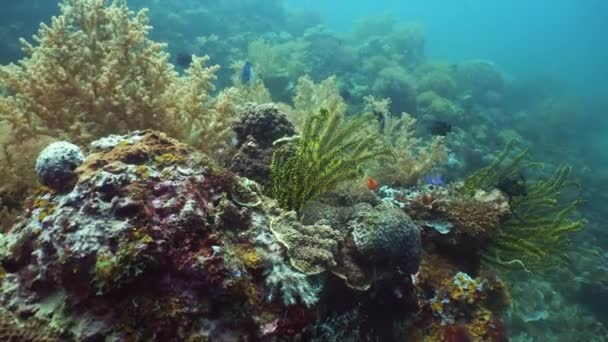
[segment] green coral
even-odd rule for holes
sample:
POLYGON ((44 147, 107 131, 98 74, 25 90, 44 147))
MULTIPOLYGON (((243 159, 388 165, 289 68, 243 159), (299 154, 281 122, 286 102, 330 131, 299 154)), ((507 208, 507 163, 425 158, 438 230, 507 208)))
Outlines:
MULTIPOLYGON (((583 229, 588 221, 583 218, 572 218, 573 212, 584 202, 579 198, 565 204, 560 202, 562 192, 568 184, 567 180, 571 171, 571 166, 561 166, 549 178, 539 180, 528 186, 526 193, 512 198, 510 203, 512 214, 511 218, 501 225, 498 235, 484 250, 482 254, 482 260, 485 264, 500 268, 522 267, 526 270, 545 268, 556 265, 568 260, 568 252, 570 244, 569 234, 583 229)), ((465 193, 480 188, 496 187, 500 178, 517 174, 521 171, 522 165, 535 165, 526 160, 527 150, 520 151, 511 157, 513 144, 511 141, 494 162, 465 179, 463 188, 465 193)))
POLYGON ((322 109, 318 113, 307 115, 302 134, 285 145, 275 149, 271 165, 271 182, 270 193, 279 203, 281 207, 299 213, 307 202, 325 192, 334 189, 340 182, 354 178, 359 174, 361 166, 366 163, 384 156, 392 155, 390 149, 383 143, 381 131, 370 129, 376 126, 375 119, 367 114, 346 121, 342 113, 329 111, 322 109))

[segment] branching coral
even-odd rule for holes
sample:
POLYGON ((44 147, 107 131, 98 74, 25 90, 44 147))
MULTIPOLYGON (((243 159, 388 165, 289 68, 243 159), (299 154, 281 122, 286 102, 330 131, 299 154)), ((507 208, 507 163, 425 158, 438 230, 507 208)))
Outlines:
POLYGON ((134 14, 128 10, 125 0, 65 0, 60 4, 61 14, 53 19, 50 26, 42 24, 32 43, 21 40, 26 57, 17 63, 0 67, 0 121, 7 128, 10 138, 0 142, 4 155, 0 159, 0 173, 4 175, 24 175, 19 179, 3 178, 2 203, 8 203, 8 197, 4 193, 25 192, 34 185, 33 176, 22 170, 31 170, 32 161, 43 146, 51 139, 64 139, 83 145, 94 139, 108 134, 125 133, 130 130, 153 128, 190 143, 215 157, 227 147, 231 136, 230 124, 235 112, 231 102, 236 95, 234 91, 226 91, 213 100, 209 95, 218 66, 205 67, 208 57, 194 57, 185 77, 180 77, 169 62, 169 56, 164 50, 166 46, 151 40, 147 37, 151 28, 144 10, 134 14), (15 146, 19 146, 20 152, 15 154, 15 146))
POLYGON ((83 144, 103 135, 137 129, 150 128, 162 130, 175 137, 184 139, 196 135, 194 145, 214 151, 217 146, 207 146, 211 142, 226 142, 231 111, 223 97, 211 102, 209 96, 218 66, 205 67, 206 57, 194 58, 186 77, 180 78, 169 62, 169 55, 164 51, 165 45, 151 41, 147 36, 151 28, 143 10, 134 15, 128 9, 124 0, 107 1, 101 0, 66 0, 61 3, 61 15, 54 17, 50 26, 42 24, 33 44, 21 40, 27 56, 18 63, 0 67, 0 87, 8 94, 0 98, 0 118, 9 122, 16 131, 13 138, 18 141, 43 134, 62 138, 83 144))
POLYGON ((389 162, 381 163, 372 169, 372 173, 382 182, 398 185, 410 185, 414 184, 423 176, 431 172, 433 168, 438 167, 445 163, 448 157, 448 150, 446 146, 444 137, 438 136, 434 137, 429 143, 423 144, 422 139, 415 136, 415 129, 416 119, 405 113, 399 118, 387 117, 384 129, 384 134, 388 143, 394 151, 395 160, 389 162))
POLYGON ((323 193, 336 187, 340 182, 350 179, 355 178, 364 164, 390 154, 389 150, 382 141, 380 132, 369 129, 374 118, 364 115, 345 121, 343 114, 323 109, 317 113, 309 114, 306 119, 302 134, 291 142, 275 150, 271 166, 271 185, 270 192, 278 201, 281 207, 300 213, 307 201, 323 193))
POLYGON ((274 44, 262 39, 258 39, 251 42, 248 47, 247 54, 247 58, 254 66, 256 73, 263 81, 265 86, 274 94, 282 100, 286 99, 286 91, 290 82, 294 80, 299 76, 310 72, 310 67, 305 61, 305 55, 309 45, 301 39, 289 41, 284 43, 278 43, 274 44))
POLYGON ((425 119, 436 120, 458 121, 463 119, 463 110, 451 101, 439 95, 433 91, 426 91, 417 96, 419 112, 425 119))
POLYGON ((402 66, 388 66, 383 68, 379 71, 375 80, 370 90, 378 96, 391 98, 391 104, 392 112, 396 113, 405 112, 413 114, 417 113, 417 94, 413 78, 402 66))
POLYGON ((333 113, 337 113, 341 115, 346 114, 346 104, 344 100, 340 95, 335 75, 330 77, 317 84, 308 76, 299 77, 295 90, 295 95, 293 99, 294 107, 292 110, 287 110, 286 113, 291 122, 298 128, 302 128, 305 119, 309 113, 316 113, 323 108, 328 110, 333 113))
POLYGON ((0 231, 7 230, 12 224, 21 207, 22 202, 31 186, 36 183, 36 176, 34 171, 27 172, 24 170, 33 170, 36 160, 37 155, 43 148, 54 140, 50 137, 46 136, 41 136, 30 139, 26 139, 21 145, 8 144, 14 132, 6 125, 0 124, 0 178, 2 181, 0 184, 0 231))

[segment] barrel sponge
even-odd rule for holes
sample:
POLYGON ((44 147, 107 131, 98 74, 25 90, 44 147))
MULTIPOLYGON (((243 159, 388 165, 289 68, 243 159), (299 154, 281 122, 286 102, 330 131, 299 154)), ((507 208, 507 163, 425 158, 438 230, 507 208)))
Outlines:
POLYGON ((75 182, 76 175, 74 171, 84 160, 84 155, 81 149, 77 146, 71 143, 63 141, 59 141, 51 144, 44 149, 38 156, 35 167, 38 180, 41 184, 57 191, 62 191, 69 190, 75 182))
POLYGON ((413 274, 417 272, 420 264, 422 247, 420 233, 418 228, 408 215, 399 208, 389 203, 385 202, 375 207, 365 203, 357 206, 353 221, 348 221, 359 254, 368 261, 376 265, 391 265, 409 274, 413 274))

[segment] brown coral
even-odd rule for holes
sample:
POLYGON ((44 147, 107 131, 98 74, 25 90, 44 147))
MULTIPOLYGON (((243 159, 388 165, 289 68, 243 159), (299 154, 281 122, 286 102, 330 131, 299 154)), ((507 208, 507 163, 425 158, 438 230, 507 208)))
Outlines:
POLYGON ((475 240, 477 246, 492 238, 496 233, 501 220, 510 214, 510 211, 507 197, 498 190, 494 190, 490 192, 480 190, 471 198, 454 198, 447 202, 445 210, 449 219, 455 226, 453 232, 457 237, 458 240, 475 240))

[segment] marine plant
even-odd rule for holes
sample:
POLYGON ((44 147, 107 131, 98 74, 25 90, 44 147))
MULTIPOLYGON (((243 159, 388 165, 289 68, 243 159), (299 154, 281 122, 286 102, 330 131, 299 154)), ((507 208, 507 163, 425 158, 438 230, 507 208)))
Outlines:
POLYGON ((271 164, 271 179, 270 194, 276 199, 283 208, 300 212, 308 201, 331 189, 335 188, 340 182, 355 178, 361 171, 361 167, 366 163, 391 155, 391 150, 384 144, 380 131, 372 130, 374 118, 369 115, 363 115, 347 120, 342 113, 322 109, 318 112, 309 114, 306 118, 301 135, 294 138, 275 150, 271 164))
MULTIPOLYGON (((568 177, 571 171, 571 166, 560 166, 549 178, 537 180, 527 186, 526 191, 512 197, 510 203, 512 214, 510 218, 500 226, 496 238, 486 246, 481 255, 483 263, 494 267, 503 269, 520 267, 526 270, 539 269, 557 265, 568 260, 568 252, 570 244, 569 234, 582 230, 588 221, 583 218, 573 218, 573 212, 584 202, 580 199, 575 199, 569 202, 562 201, 562 193, 568 184, 568 177)), ((514 143, 510 141, 504 149, 491 164, 479 170, 464 180, 463 187, 464 192, 491 187, 496 187, 501 178, 519 173, 524 165, 538 165, 527 161, 527 149, 512 154, 514 143)))

